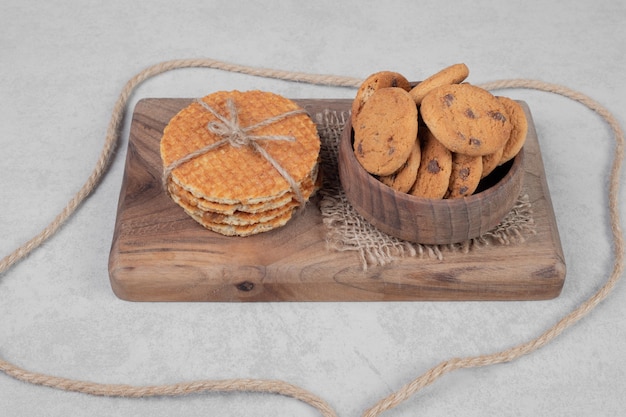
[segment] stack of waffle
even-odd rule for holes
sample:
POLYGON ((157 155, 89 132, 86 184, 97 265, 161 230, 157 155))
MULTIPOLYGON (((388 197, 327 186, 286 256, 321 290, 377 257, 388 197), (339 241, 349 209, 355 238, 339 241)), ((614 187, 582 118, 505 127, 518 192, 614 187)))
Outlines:
POLYGON ((174 116, 165 128, 160 147, 164 168, 163 185, 171 197, 189 216, 208 229, 227 236, 246 236, 271 230, 284 225, 290 220, 295 210, 305 204, 318 187, 318 165, 320 141, 315 125, 308 115, 293 101, 271 93, 258 91, 214 93, 194 102, 174 116))

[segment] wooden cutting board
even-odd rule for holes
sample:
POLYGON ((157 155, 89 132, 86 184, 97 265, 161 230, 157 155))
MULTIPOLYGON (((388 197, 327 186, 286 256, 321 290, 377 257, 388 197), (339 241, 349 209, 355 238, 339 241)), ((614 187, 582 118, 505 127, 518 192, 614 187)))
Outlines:
MULTIPOLYGON (((493 245, 466 253, 446 252, 443 260, 425 257, 405 258, 391 264, 364 269, 356 252, 343 252, 327 249, 326 230, 316 202, 308 204, 306 210, 280 229, 244 238, 226 237, 206 230, 185 214, 162 189, 159 144, 163 129, 171 117, 189 103, 192 99, 144 99, 137 104, 133 114, 126 162, 109 262, 110 283, 114 292, 121 299, 135 301, 367 301, 452 300, 536 300, 553 298, 559 295, 565 279, 565 264, 536 133, 529 110, 525 104, 530 126, 525 148, 526 156, 524 192, 530 196, 537 233, 523 243, 505 246, 493 245)), ((348 111, 351 101, 345 99, 295 100, 312 115, 328 110, 348 111)))

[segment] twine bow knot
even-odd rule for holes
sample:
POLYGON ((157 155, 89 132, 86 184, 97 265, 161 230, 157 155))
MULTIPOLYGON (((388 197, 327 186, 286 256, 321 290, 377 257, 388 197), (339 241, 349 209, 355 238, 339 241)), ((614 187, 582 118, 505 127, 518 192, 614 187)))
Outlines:
POLYGON ((223 138, 227 138, 231 146, 236 147, 246 146, 250 145, 251 140, 245 132, 237 125, 226 124, 221 122, 213 121, 207 124, 207 130, 223 138))
POLYGON ((252 135, 251 132, 259 128, 264 127, 294 115, 305 113, 303 109, 296 110, 280 114, 264 120, 258 123, 244 127, 240 125, 238 109, 233 99, 229 97, 226 101, 226 105, 230 117, 226 117, 216 111, 210 106, 202 100, 196 100, 201 106, 215 116, 218 120, 212 121, 207 124, 207 130, 227 140, 230 145, 234 147, 248 146, 253 144, 257 140, 282 140, 292 142, 296 140, 293 136, 277 135, 252 135))
POLYGON ((163 187, 167 190, 167 184, 173 170, 191 160, 226 144, 236 148, 244 146, 250 146, 272 165, 288 183, 295 194, 296 198, 302 207, 305 202, 299 186, 291 176, 264 148, 257 143, 258 140, 275 140, 295 142, 296 138, 292 136, 280 135, 255 135, 250 133, 256 130, 293 116, 306 113, 305 109, 298 109, 286 112, 263 120, 255 124, 246 127, 240 125, 238 108, 232 98, 228 98, 225 103, 228 110, 228 117, 221 114, 201 99, 195 99, 202 107, 218 119, 207 123, 206 129, 221 139, 195 151, 175 161, 165 168, 163 174, 163 187))

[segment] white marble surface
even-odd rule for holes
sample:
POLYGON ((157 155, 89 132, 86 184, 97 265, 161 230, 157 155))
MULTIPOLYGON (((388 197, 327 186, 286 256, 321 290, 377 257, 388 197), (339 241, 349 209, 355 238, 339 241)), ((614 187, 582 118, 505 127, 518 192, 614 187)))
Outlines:
MULTIPOLYGON (((614 112, 622 125, 626 124, 626 43, 626 4, 612 0, 443 2, 437 1, 336 2, 152 1, 27 1, 2 1, 0 8, 0 254, 6 255, 45 227, 86 180, 101 149, 112 106, 127 79, 147 66, 169 59, 207 57, 251 66, 361 77, 382 69, 392 69, 418 80, 451 63, 466 62, 475 83, 505 78, 528 78, 559 83, 586 93, 614 112)), ((535 119, 568 268, 567 279, 560 298, 541 302, 273 303, 243 304, 197 303, 133 303, 117 300, 109 285, 107 263, 126 148, 128 123, 110 169, 99 187, 60 231, 31 255, 0 276, 0 357, 31 371, 94 382, 151 385, 202 379, 247 377, 281 379, 300 386, 324 398, 342 416, 359 416, 370 406, 437 363, 448 358, 494 352, 536 337, 597 290, 607 278, 613 261, 606 205, 607 176, 614 146, 609 129, 596 115, 577 103, 547 93, 515 90, 502 93, 528 102, 535 119)), ((617 416, 626 411, 626 302, 626 287, 621 281, 610 297, 584 319, 537 352, 508 364, 451 373, 384 415, 465 416, 617 416)), ((157 416, 244 415, 313 416, 317 411, 292 399, 264 394, 211 394, 172 398, 128 399, 94 397, 25 384, 0 373, 0 414, 8 416, 157 416)), ((220 89, 261 88, 291 97, 352 97, 355 90, 297 84, 205 69, 173 71, 147 81, 133 93, 127 113, 143 97, 194 97, 220 89)))

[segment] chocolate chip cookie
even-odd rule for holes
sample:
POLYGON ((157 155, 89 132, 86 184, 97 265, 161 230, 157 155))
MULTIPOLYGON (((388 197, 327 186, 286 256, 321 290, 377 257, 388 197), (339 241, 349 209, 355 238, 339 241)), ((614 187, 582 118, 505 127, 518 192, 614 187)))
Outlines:
POLYGON ((434 89, 441 86, 460 83, 468 77, 469 73, 468 67, 464 63, 459 63, 445 68, 422 81, 409 91, 410 94, 418 106, 419 106, 426 95, 434 89))
POLYGON ((421 150, 419 141, 416 140, 411 153, 406 163, 396 172, 388 176, 379 177, 379 180, 386 185, 399 192, 407 193, 411 188, 415 182, 417 176, 417 172, 420 165, 421 157, 421 150))
POLYGON ((376 91, 382 88, 397 87, 409 92, 411 88, 409 81, 401 74, 391 71, 380 71, 369 76, 365 79, 358 89, 354 100, 352 104, 352 111, 351 115, 353 123, 367 101, 374 93, 376 91))
POLYGON ((406 90, 396 87, 377 89, 364 105, 353 127, 354 131, 354 151, 356 158, 366 171, 372 174, 382 176, 391 175, 402 167, 407 161, 417 139, 418 127, 417 107, 406 90))
POLYGON ((483 167, 482 174, 482 178, 488 176, 494 169, 500 165, 500 161, 504 150, 504 147, 491 154, 486 155, 482 156, 482 163, 483 167))
POLYGON ((457 198, 466 197, 472 195, 477 188, 481 178, 483 169, 482 156, 471 156, 455 153, 452 157, 452 169, 448 189, 445 198, 457 198))
POLYGON ((522 106, 517 102, 507 97, 499 96, 497 98, 503 105, 506 110, 512 129, 509 137, 505 144, 499 164, 503 164, 517 155, 523 146, 525 142, 528 129, 528 123, 522 106))
POLYGON ((512 127, 508 119, 508 114, 503 104, 494 96, 484 89, 468 84, 453 84, 439 87, 429 92, 423 99, 420 110, 424 122, 437 139, 452 152, 473 156, 480 156, 492 153, 503 147, 510 136, 512 127))
POLYGON ((430 131, 423 129, 420 138, 422 144, 421 155, 421 161, 416 180, 409 193, 415 196, 434 199, 440 199, 444 197, 448 189, 449 185, 452 166, 452 153, 445 147, 434 137, 430 131))

